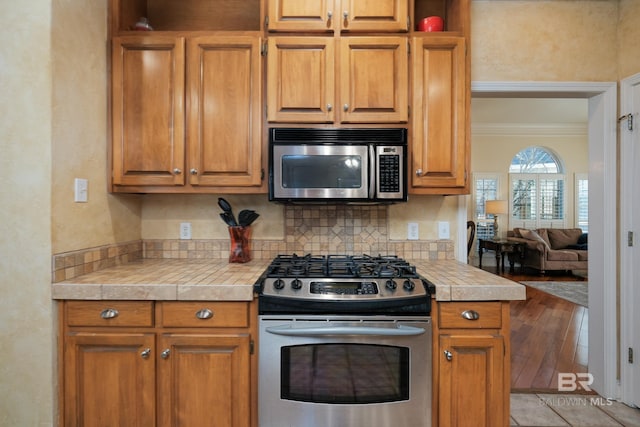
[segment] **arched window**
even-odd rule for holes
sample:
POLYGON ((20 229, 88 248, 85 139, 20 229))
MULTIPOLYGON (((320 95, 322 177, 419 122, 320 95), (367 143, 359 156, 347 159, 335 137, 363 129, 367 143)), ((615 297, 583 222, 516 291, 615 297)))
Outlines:
POLYGON ((535 228, 549 227, 558 228, 565 228, 565 178, 561 161, 554 153, 544 147, 532 146, 520 151, 514 156, 510 165, 510 227, 535 228))
POLYGON ((512 160, 509 171, 511 173, 563 173, 563 168, 561 163, 555 154, 545 148, 537 146, 531 146, 522 150, 515 155, 512 160))

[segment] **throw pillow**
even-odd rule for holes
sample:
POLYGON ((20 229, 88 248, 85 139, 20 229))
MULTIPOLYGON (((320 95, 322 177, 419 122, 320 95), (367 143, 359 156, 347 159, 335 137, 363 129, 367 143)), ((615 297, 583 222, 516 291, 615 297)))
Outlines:
POLYGON ((587 233, 583 233, 578 239, 577 244, 581 245, 582 244, 587 244, 588 242, 588 235, 587 233))
POLYGON ((566 248, 570 245, 576 245, 579 237, 583 234, 581 228, 574 228, 560 229, 548 228, 547 230, 549 243, 551 248, 555 250, 560 249, 566 248))
POLYGON ((549 249, 549 245, 536 231, 524 229, 520 229, 520 234, 525 238, 531 240, 535 240, 541 242, 549 249))

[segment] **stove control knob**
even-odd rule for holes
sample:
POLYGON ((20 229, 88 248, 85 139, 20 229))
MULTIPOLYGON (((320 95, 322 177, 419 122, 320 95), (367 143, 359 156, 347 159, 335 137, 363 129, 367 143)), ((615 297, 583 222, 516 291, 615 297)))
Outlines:
POLYGON ((385 286, 388 290, 394 291, 396 289, 397 285, 395 281, 391 279, 390 279, 386 281, 385 286))
POLYGON ((291 287, 295 290, 298 290, 302 288, 302 281, 298 279, 294 279, 291 283, 291 287))
POLYGON ((414 290, 415 286, 413 282, 411 280, 407 279, 406 279, 403 284, 403 288, 408 292, 412 292, 414 290))
POLYGON ((281 279, 276 279, 273 284, 274 289, 279 290, 283 289, 285 286, 285 284, 283 280, 281 279))

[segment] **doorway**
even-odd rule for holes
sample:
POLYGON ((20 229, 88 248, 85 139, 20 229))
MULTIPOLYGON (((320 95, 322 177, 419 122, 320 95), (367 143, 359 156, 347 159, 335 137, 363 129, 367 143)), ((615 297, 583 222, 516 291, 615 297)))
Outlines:
MULTIPOLYGON (((583 98, 588 100, 589 180, 589 228, 590 240, 601 243, 589 249, 589 324, 588 349, 589 371, 595 379, 590 387, 604 397, 612 398, 616 397, 617 379, 616 373, 618 344, 616 340, 617 322, 616 286, 617 280, 616 264, 617 244, 617 197, 618 191, 616 177, 617 166, 616 147, 616 83, 594 83, 550 82, 531 83, 527 82, 473 82, 472 87, 472 97, 511 98, 583 98)), ((461 223, 459 229, 465 228, 461 223)))

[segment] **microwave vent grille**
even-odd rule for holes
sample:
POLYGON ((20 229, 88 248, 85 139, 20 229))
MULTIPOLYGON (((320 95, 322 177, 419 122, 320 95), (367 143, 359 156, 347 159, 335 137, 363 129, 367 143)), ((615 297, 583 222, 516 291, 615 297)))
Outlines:
POLYGON ((407 138, 407 129, 403 128, 364 128, 352 129, 348 128, 332 129, 300 128, 270 128, 270 138, 271 142, 282 143, 330 143, 334 142, 339 143, 353 143, 406 144, 407 138))

